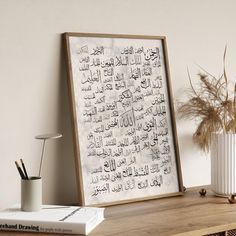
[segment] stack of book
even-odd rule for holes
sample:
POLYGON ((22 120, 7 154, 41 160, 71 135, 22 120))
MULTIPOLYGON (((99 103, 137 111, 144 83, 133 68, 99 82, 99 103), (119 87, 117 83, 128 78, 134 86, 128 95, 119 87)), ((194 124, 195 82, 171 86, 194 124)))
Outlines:
POLYGON ((86 235, 90 233, 94 228, 104 220, 104 208, 86 207, 70 206, 48 205, 43 205, 41 210, 36 212, 25 212, 21 211, 19 206, 14 206, 5 210, 0 213, 0 230, 22 231, 35 232, 53 233, 64 234, 82 234, 86 235))

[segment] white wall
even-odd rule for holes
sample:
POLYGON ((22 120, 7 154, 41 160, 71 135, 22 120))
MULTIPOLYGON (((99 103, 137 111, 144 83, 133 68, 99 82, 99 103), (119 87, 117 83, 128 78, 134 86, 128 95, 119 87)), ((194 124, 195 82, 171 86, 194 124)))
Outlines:
MULTIPOLYGON (((19 201, 20 197, 20 180, 14 164, 15 160, 23 157, 32 175, 37 173, 41 149, 41 142, 34 139, 35 135, 46 132, 62 132, 64 136, 61 140, 47 142, 43 169, 44 191, 44 202, 51 203, 71 203, 76 202, 77 194, 76 190, 71 127, 64 60, 62 45, 61 34, 65 32, 85 32, 127 34, 160 35, 167 36, 168 48, 173 91, 175 99, 179 98, 182 93, 182 88, 188 87, 188 79, 185 67, 189 66, 192 73, 196 73, 195 62, 217 75, 222 71, 222 56, 225 44, 229 46, 227 64, 229 76, 235 80, 236 68, 236 33, 235 28, 236 16, 235 12, 236 4, 235 0, 207 0, 203 1, 193 0, 119 0, 98 0, 0 0, 0 164, 0 209, 19 201)), ((193 124, 185 121, 178 121, 178 133, 184 185, 188 187, 210 183, 210 160, 192 144, 191 137, 193 130, 193 124)))

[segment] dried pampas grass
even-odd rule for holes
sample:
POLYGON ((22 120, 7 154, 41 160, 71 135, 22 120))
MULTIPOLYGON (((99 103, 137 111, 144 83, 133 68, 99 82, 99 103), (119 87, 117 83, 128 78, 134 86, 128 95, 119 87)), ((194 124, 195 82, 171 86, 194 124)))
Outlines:
MULTIPOLYGON (((236 83, 233 88, 229 88, 227 75, 225 69, 225 62, 223 75, 217 78, 206 71, 202 69, 203 72, 198 74, 199 82, 195 88, 193 85, 188 71, 188 74, 191 88, 188 91, 188 100, 180 104, 178 108, 178 113, 180 118, 195 120, 197 123, 197 128, 193 136, 193 141, 198 144, 201 149, 205 151, 209 151, 211 140, 211 135, 213 132, 236 133, 236 83)), ((225 61, 226 49, 225 48, 224 59, 224 63, 225 61)))

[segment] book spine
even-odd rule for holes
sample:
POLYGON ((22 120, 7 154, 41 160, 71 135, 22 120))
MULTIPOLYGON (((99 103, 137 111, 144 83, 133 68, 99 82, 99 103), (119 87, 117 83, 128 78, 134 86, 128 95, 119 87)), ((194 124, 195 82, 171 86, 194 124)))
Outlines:
POLYGON ((86 234, 85 227, 85 225, 76 223, 68 223, 64 224, 61 222, 41 222, 31 221, 13 220, 8 220, 0 219, 0 230, 7 231, 14 231, 35 232, 47 233, 64 234, 86 234))

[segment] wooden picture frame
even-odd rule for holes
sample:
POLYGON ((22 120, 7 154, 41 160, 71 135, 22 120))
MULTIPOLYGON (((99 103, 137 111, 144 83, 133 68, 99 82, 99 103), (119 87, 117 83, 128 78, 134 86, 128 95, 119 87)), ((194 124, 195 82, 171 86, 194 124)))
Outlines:
POLYGON ((90 205, 103 206, 170 196, 181 195, 183 191, 181 172, 175 121, 166 44, 166 38, 157 36, 123 35, 76 33, 64 33, 67 59, 68 77, 68 83, 72 113, 76 168, 79 197, 79 205, 90 205))

